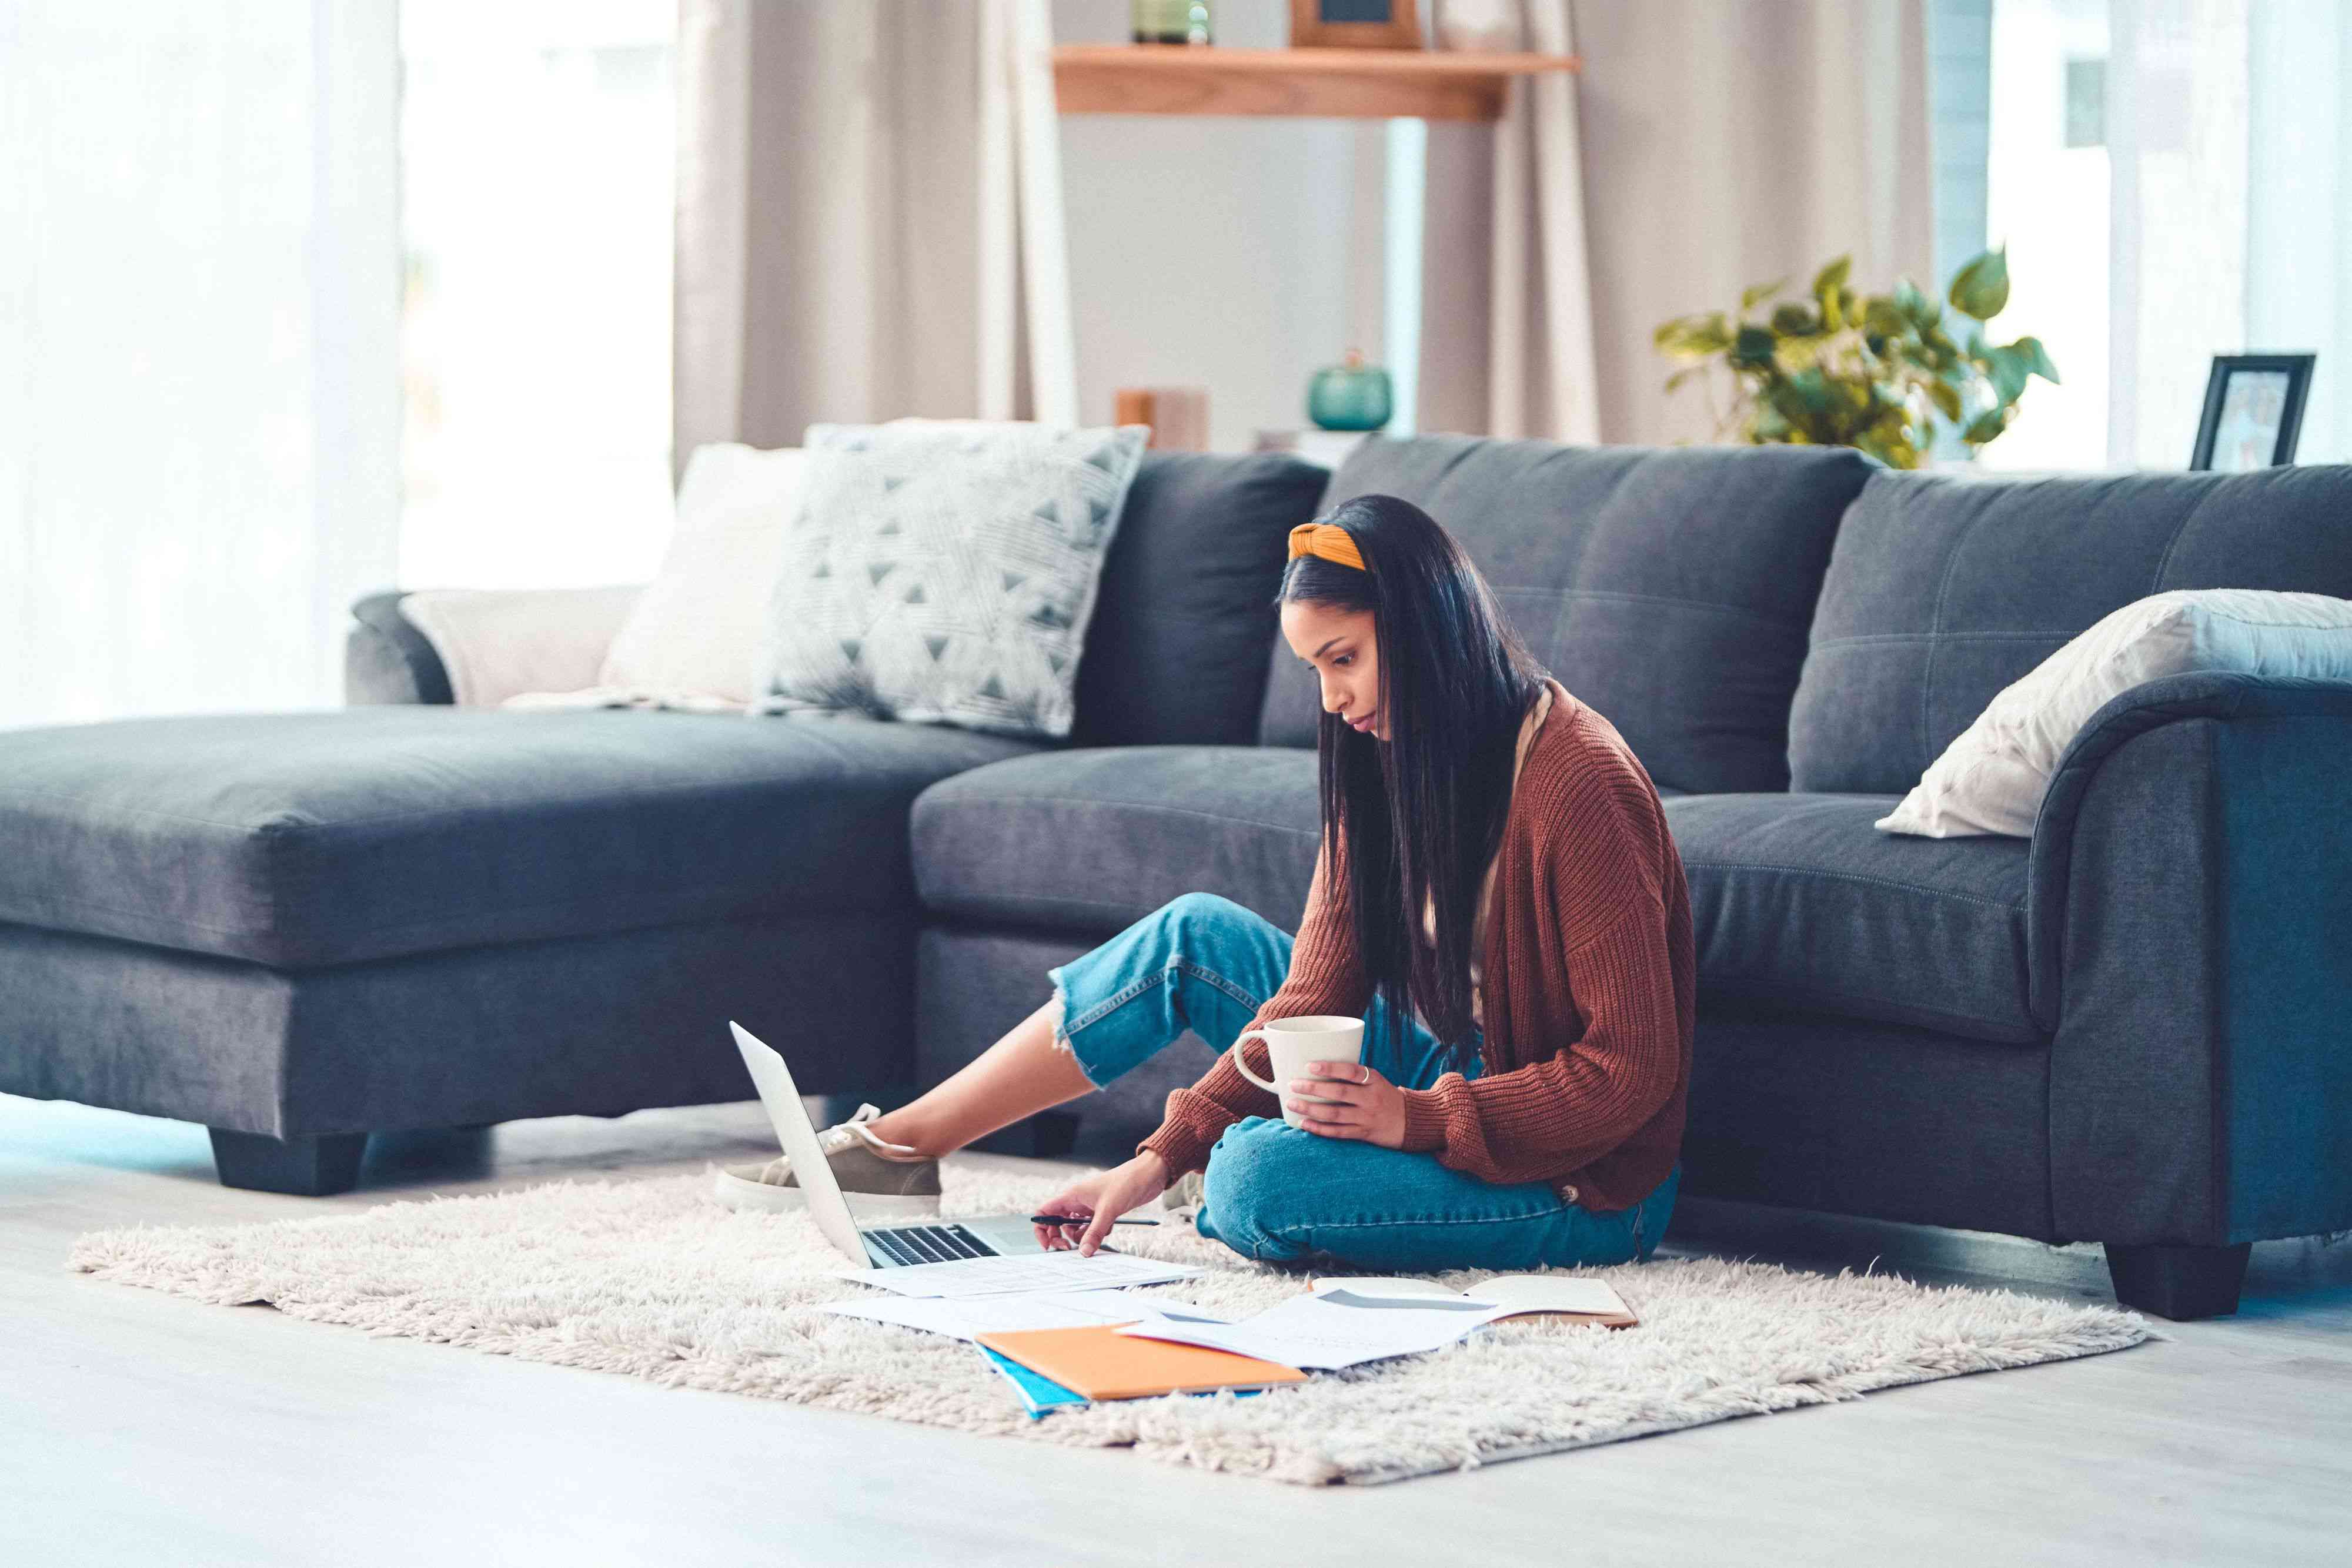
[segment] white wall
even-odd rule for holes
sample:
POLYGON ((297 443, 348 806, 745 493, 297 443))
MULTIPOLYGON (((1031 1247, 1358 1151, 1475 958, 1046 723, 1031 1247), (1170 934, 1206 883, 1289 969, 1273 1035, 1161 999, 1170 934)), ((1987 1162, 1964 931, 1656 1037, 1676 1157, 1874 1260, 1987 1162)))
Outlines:
MULTIPOLYGON (((1386 153, 1381 123, 1317 119, 1067 114, 1060 119, 1082 420, 1108 422, 1118 386, 1192 384, 1208 388, 1213 447, 1245 450, 1257 428, 1302 428, 1308 376, 1355 346, 1381 357, 1381 183, 1386 153)), ((1218 46, 1275 48, 1286 42, 1288 6, 1281 0, 1221 0, 1213 7, 1218 46)), ((1061 43, 1125 41, 1129 7, 1098 0, 1055 0, 1055 38, 1061 43)))

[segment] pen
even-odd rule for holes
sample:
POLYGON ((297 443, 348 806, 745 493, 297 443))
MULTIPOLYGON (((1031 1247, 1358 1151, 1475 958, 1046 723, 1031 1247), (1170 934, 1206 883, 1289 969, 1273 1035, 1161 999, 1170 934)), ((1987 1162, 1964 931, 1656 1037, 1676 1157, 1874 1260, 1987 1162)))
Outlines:
MULTIPOLYGON (((1051 1214, 1034 1214, 1029 1217, 1030 1222, 1040 1225, 1085 1225, 1091 1222, 1085 1217, 1078 1217, 1051 1214)), ((1112 1222, 1118 1225, 1156 1225, 1160 1222, 1156 1219, 1132 1218, 1118 1218, 1112 1222)))

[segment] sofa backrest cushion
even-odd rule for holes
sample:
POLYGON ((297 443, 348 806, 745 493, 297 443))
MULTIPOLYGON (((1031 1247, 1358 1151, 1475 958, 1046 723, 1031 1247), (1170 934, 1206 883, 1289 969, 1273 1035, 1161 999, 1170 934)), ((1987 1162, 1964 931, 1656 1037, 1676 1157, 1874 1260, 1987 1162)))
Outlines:
POLYGON ((1148 451, 1131 487, 1102 573, 1078 663, 1071 745, 1251 744, 1265 679, 1265 648, 1277 622, 1272 599, 1278 589, 1290 528, 1311 518, 1327 471, 1283 453, 1234 455, 1148 451))
POLYGON ((2352 465, 2276 468, 2240 475, 2172 473, 2006 480, 1877 473, 1843 523, 1825 582, 1790 721, 1791 788, 1801 791, 1905 792, 2001 690, 2107 614, 2145 596, 2171 590, 2233 587, 2352 596, 2352 465))
MULTIPOLYGON (((1546 442, 1425 436, 1365 442, 1335 475, 1322 508, 1364 494, 1395 494, 1423 507, 1464 545, 1533 653, 1566 687, 1616 726, 1659 786, 1686 791, 1778 790, 1787 788, 1787 723, 1816 599, 1840 517, 1874 465, 1852 450, 1785 446, 1753 448, 1571 447, 1546 442)), ((1318 679, 1277 635, 1260 737, 1262 744, 1312 746, 1320 706, 1318 679)))

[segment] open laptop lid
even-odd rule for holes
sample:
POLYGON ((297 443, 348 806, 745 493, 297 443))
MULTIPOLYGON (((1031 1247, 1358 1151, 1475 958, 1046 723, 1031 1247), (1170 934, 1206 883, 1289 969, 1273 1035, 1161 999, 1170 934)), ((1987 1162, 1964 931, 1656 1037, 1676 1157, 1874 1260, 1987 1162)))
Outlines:
POLYGON ((730 1028, 805 1197, 810 1212, 827 1239, 857 1264, 871 1266, 848 1204, 818 1145, 817 1134, 782 1055, 730 1019, 730 1028))

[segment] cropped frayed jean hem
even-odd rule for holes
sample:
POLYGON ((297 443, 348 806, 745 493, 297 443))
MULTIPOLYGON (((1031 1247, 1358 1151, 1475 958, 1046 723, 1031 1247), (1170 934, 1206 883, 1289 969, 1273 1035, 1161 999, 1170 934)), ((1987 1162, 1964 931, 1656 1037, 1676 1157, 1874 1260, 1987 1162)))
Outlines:
MULTIPOLYGON (((1196 1228, 1247 1257, 1274 1261, 1324 1256, 1363 1267, 1425 1272, 1455 1268, 1524 1269, 1647 1260, 1664 1238, 1679 1186, 1679 1163, 1659 1186, 1626 1210, 1602 1213, 1566 1201, 1547 1183, 1496 1185, 1441 1166, 1433 1155, 1330 1138, 1255 1115, 1230 1126, 1210 1153, 1196 1228)), ((1076 960, 1053 967, 1055 1042, 1072 1052, 1088 1082, 1104 1087, 1190 1030, 1221 1051, 1231 1044, 1287 977, 1293 937, 1250 910, 1213 894, 1181 894, 1076 960)), ((1396 1032, 1385 998, 1376 998, 1366 1018, 1365 1059, 1400 1088, 1427 1089, 1446 1071, 1479 1076, 1475 1054, 1460 1066, 1416 1018, 1396 1032)))

